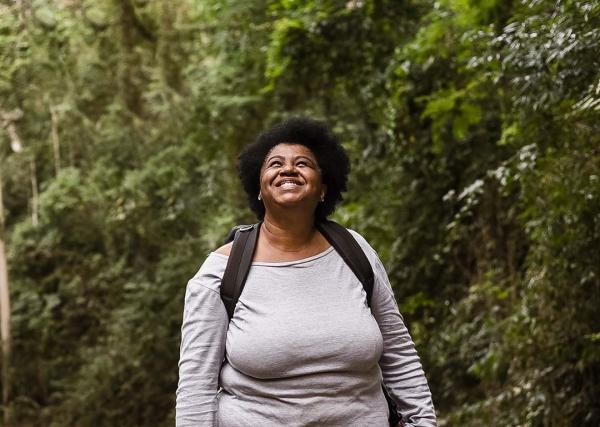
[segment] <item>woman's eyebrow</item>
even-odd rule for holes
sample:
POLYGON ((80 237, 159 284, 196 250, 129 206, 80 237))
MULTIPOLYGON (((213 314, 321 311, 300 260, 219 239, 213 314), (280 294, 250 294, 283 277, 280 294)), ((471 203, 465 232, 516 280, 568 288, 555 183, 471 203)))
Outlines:
POLYGON ((280 155, 275 155, 271 156, 267 158, 266 157, 265 163, 270 161, 274 159, 284 159, 284 157, 280 155))
POLYGON ((311 162, 315 163, 315 160, 314 160, 309 157, 303 155, 299 155, 295 157, 294 160, 303 159, 307 160, 311 162))
MULTIPOLYGON (((298 155, 293 157, 293 160, 296 161, 299 159, 304 159, 309 161, 313 163, 316 163, 316 161, 304 155, 298 155)), ((285 160, 285 157, 281 155, 274 155, 272 156, 267 158, 265 162, 266 163, 272 160, 277 159, 285 160)))

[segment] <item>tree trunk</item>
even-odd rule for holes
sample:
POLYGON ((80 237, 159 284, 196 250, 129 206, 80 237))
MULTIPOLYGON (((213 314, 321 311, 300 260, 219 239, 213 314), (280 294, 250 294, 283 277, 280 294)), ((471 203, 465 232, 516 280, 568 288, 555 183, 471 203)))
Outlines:
POLYGON ((182 92, 182 87, 179 56, 181 53, 179 50, 180 42, 178 39, 178 34, 174 27, 174 23, 176 19, 175 3, 169 0, 162 0, 160 5, 161 9, 161 33, 157 40, 158 48, 158 56, 160 61, 164 79, 168 86, 178 92, 182 92))
POLYGON ((11 385, 10 370, 11 342, 10 319, 10 300, 8 276, 6 254, 4 242, 4 222, 2 192, 2 181, 0 176, 0 335, 2 346, 2 397, 4 425, 10 425, 10 413, 8 407, 11 385))
POLYGON ((141 83, 143 79, 140 71, 141 65, 141 60, 138 53, 135 48, 138 41, 138 33, 141 27, 135 15, 135 10, 131 0, 121 0, 118 2, 120 9, 121 45, 120 86, 120 90, 125 104, 129 110, 139 116, 142 114, 141 83))
POLYGON ((55 172, 57 175, 61 167, 60 150, 60 143, 58 133, 58 115, 54 108, 50 106, 51 120, 51 131, 52 143, 53 147, 54 159, 55 172))
POLYGON ((30 159, 30 170, 31 184, 32 194, 31 205, 32 225, 37 226, 39 222, 39 197, 37 177, 37 173, 35 161, 35 157, 32 155, 30 159))

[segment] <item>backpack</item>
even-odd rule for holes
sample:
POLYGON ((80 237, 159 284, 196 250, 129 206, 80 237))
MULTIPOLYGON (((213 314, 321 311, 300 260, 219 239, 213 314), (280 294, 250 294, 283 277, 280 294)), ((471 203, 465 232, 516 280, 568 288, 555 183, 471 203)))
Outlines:
MULTIPOLYGON (((220 293, 226 309, 229 320, 231 320, 236 305, 242 293, 251 265, 262 222, 251 225, 240 225, 233 228, 225 239, 225 243, 234 242, 231 250, 221 284, 220 293)), ((367 296, 367 304, 370 306, 374 283, 374 275, 372 267, 367 257, 356 240, 346 228, 333 221, 327 220, 316 224, 317 228, 343 259, 362 284, 367 296)), ((401 420, 395 405, 382 383, 382 388, 388 405, 390 426, 396 427, 401 420)))

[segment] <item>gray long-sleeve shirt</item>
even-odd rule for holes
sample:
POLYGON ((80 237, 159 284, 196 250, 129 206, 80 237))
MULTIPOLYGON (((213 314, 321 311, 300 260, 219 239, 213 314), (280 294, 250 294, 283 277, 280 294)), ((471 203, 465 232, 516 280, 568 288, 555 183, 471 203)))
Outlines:
POLYGON ((371 262, 375 276, 374 290, 370 309, 362 285, 333 248, 311 257, 291 262, 253 262, 245 286, 230 323, 220 296, 220 284, 228 257, 212 252, 187 286, 183 319, 176 412, 176 427, 299 426, 387 426, 387 405, 381 387, 381 378, 399 408, 406 426, 435 427, 436 419, 429 388, 412 340, 404 324, 383 266, 376 253, 358 233, 351 231, 371 262))

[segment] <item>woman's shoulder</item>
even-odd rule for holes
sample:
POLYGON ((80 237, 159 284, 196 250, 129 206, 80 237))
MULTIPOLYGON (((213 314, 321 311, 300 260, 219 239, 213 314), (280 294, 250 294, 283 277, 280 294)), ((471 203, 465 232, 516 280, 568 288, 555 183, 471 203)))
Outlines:
POLYGON ((353 236, 359 244, 365 254, 371 265, 373 269, 375 276, 377 282, 381 281, 384 283, 388 283, 388 288, 389 285, 385 268, 377 252, 362 235, 355 231, 350 229, 348 230, 353 236))
POLYGON ((214 251, 217 254, 228 256, 230 255, 233 244, 233 242, 230 242, 220 247, 214 251))
POLYGON ((227 263, 228 256, 223 251, 219 252, 220 248, 208 255, 196 273, 188 282, 188 289, 201 291, 199 290, 207 289, 216 292, 220 292, 220 285, 227 263))
POLYGON ((348 230, 354 237, 362 248, 370 263, 373 269, 373 274, 374 272, 376 294, 384 297, 386 301, 391 301, 396 304, 393 290, 385 268, 378 254, 375 250, 362 235, 355 231, 350 229, 348 230))
POLYGON ((348 228, 347 230, 348 230, 358 243, 365 253, 370 260, 373 256, 377 257, 377 253, 374 249, 369 243, 361 234, 356 231, 352 229, 348 228))

